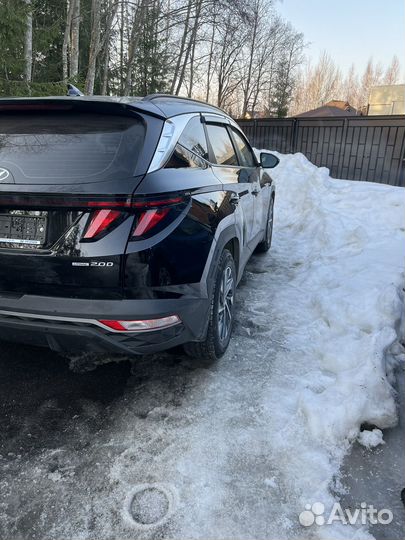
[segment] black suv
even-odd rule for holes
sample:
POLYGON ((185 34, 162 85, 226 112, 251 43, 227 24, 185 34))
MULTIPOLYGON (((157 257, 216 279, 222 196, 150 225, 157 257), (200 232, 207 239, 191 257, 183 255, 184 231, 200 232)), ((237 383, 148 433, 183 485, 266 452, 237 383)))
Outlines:
POLYGON ((236 285, 253 250, 267 251, 271 243, 274 195, 271 178, 264 169, 277 166, 278 158, 262 152, 260 164, 237 124, 221 110, 201 102, 164 95, 152 95, 142 98, 72 97, 52 98, 0 99, 0 339, 45 346, 62 353, 88 352, 103 353, 148 354, 183 344, 189 354, 213 359, 221 356, 227 348, 231 335, 236 285))

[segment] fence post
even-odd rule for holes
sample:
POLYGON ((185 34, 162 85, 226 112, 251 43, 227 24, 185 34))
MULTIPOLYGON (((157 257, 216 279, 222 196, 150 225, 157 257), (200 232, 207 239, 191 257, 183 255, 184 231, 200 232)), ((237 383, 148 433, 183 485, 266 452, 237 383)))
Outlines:
POLYGON ((346 146, 346 142, 348 127, 348 118, 344 116, 343 122, 343 126, 341 143, 340 147, 338 163, 337 176, 338 178, 342 178, 343 164, 345 150, 346 146))
POLYGON ((397 183, 394 185, 405 187, 405 144, 404 146, 404 150, 402 156, 399 173, 397 180, 397 183))
POLYGON ((254 125, 253 134, 254 134, 253 138, 255 147, 259 147, 258 142, 257 129, 258 125, 257 120, 258 119, 254 118, 254 125))
POLYGON ((291 144, 290 149, 291 147, 291 153, 296 153, 297 151, 297 141, 298 131, 297 126, 298 120, 297 118, 293 118, 292 133, 291 140, 291 144))

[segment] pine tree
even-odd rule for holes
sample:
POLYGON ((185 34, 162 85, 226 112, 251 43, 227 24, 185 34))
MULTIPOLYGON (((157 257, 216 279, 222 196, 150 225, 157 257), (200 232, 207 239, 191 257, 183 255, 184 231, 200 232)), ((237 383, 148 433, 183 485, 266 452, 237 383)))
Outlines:
POLYGON ((275 74, 275 80, 273 88, 271 104, 270 105, 270 111, 272 115, 280 118, 287 117, 288 112, 293 90, 293 83, 288 68, 288 64, 284 58, 277 63, 275 74))
POLYGON ((1 0, 0 6, 0 78, 8 80, 22 80, 24 72, 24 40, 26 21, 26 4, 21 0, 1 0))
POLYGON ((138 45, 138 49, 135 58, 133 69, 132 93, 135 95, 145 95, 158 92, 163 92, 167 91, 168 58, 166 50, 164 34, 159 31, 159 7, 158 2, 153 2, 148 5, 141 31, 141 36, 138 45))

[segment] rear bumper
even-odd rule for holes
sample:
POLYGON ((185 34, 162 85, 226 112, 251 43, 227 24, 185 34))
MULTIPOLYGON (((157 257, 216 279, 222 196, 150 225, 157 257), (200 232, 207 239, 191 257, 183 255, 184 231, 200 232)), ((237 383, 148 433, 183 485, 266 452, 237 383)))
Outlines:
POLYGON ((187 342, 202 339, 205 334, 209 303, 207 299, 193 298, 184 298, 165 300, 88 300, 24 295, 20 297, 0 296, 0 339, 34 345, 48 347, 58 352, 67 353, 89 352, 104 353, 108 352, 122 354, 148 354, 161 351, 187 342), (151 319, 164 317, 174 314, 179 316, 181 323, 164 329, 136 332, 113 332, 94 323, 100 320, 151 319))

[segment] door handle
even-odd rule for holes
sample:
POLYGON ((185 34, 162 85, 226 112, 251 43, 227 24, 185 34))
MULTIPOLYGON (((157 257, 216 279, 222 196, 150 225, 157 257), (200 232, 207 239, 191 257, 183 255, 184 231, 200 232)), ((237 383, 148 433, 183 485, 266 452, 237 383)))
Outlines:
POLYGON ((237 205, 239 202, 240 198, 238 193, 233 192, 233 193, 230 194, 230 203, 237 205))

